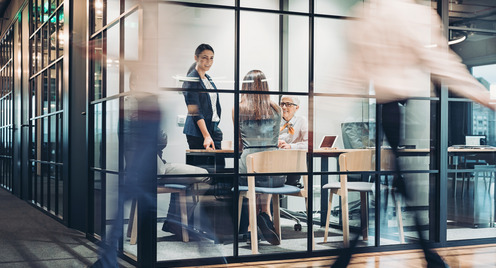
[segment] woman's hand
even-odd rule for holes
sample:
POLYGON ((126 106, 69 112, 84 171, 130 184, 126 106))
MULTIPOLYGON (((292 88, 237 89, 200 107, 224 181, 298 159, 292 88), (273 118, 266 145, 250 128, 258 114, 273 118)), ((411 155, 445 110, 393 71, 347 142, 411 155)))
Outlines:
POLYGON ((278 143, 278 147, 281 149, 291 149, 291 148, 290 144, 288 144, 284 141, 283 140, 279 140, 278 143))
POLYGON ((214 143, 214 142, 210 136, 208 136, 204 138, 204 142, 203 144, 204 148, 208 150, 211 149, 209 150, 214 150, 216 149, 214 143))

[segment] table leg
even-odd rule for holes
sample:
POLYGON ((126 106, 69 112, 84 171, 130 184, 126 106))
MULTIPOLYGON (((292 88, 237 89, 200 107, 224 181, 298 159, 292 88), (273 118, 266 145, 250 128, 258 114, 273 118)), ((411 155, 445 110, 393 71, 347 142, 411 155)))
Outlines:
MULTIPOLYGON (((328 190, 321 190, 321 198, 320 202, 321 204, 320 223, 320 227, 325 226, 326 220, 327 210, 332 208, 328 208, 328 197, 329 195, 328 190)), ((328 157, 321 157, 321 171, 324 172, 329 170, 328 157)), ((328 175, 321 175, 321 187, 328 183, 329 179, 328 180, 328 175)))

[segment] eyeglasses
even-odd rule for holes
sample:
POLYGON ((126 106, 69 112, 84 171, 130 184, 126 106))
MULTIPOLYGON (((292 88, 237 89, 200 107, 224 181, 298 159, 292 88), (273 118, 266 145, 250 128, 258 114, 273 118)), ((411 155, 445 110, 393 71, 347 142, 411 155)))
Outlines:
POLYGON ((294 106, 298 106, 297 104, 288 102, 281 102, 280 105, 282 107, 286 106, 286 107, 290 108, 288 107, 294 106))

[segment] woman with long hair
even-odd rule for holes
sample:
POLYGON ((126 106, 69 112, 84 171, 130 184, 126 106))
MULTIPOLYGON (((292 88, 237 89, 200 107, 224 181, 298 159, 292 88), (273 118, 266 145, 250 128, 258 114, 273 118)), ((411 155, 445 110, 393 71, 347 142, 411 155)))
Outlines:
MULTIPOLYGON (((242 173, 247 173, 246 160, 247 155, 258 152, 276 150, 278 149, 278 141, 281 116, 281 110, 277 103, 270 100, 270 95, 266 94, 260 94, 246 93, 241 95, 241 100, 239 104, 239 116, 240 138, 243 150, 240 159, 239 171, 242 173)), ((275 230, 270 215, 270 195, 266 194, 259 194, 257 197, 257 211, 259 211, 257 218, 257 223, 260 228, 265 239, 270 243, 276 245, 280 244, 280 239, 275 230)), ((243 78, 242 91, 256 91, 269 92, 267 80, 263 72, 259 70, 252 70, 243 78)), ((286 178, 285 176, 257 176, 254 184, 258 187, 280 187, 284 185, 286 178)), ((240 185, 247 185, 247 178, 244 176, 240 178, 240 185)), ((234 109, 233 111, 233 120, 234 118, 234 109)))

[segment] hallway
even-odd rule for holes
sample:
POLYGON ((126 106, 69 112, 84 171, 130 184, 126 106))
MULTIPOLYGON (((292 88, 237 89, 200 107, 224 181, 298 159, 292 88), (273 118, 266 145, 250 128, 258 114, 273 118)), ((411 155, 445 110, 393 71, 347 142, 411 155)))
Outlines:
MULTIPOLYGON (((86 239, 84 234, 73 229, 69 229, 30 205, 24 201, 19 199, 5 190, 0 188, 0 238, 0 267, 16 268, 35 267, 59 268, 78 267, 87 267, 97 260, 98 254, 98 246, 86 239)), ((123 261, 120 261, 121 267, 134 267, 123 261)))

